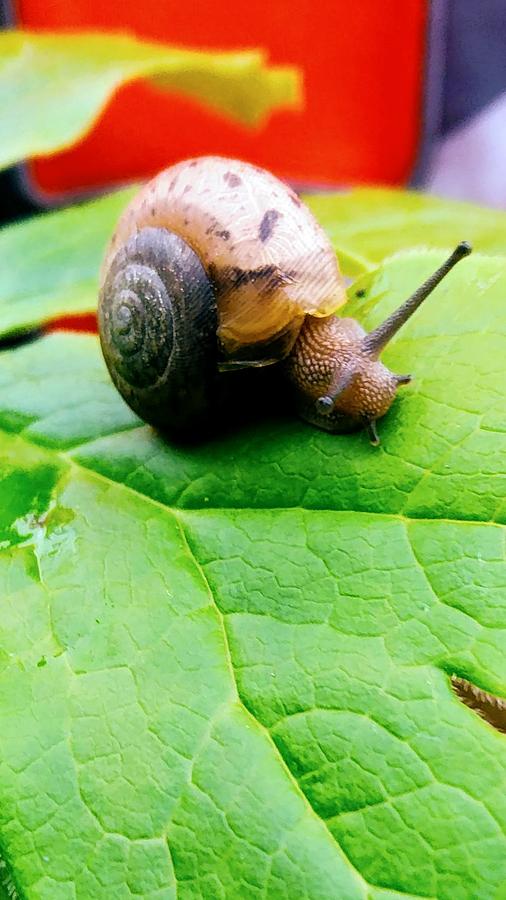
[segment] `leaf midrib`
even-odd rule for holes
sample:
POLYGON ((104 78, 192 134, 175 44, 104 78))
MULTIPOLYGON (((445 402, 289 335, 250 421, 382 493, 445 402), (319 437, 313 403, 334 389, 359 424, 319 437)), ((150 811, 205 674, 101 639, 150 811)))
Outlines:
MULTIPOLYGON (((316 811, 305 794, 281 753, 267 727, 252 714, 241 695, 236 677, 232 659, 225 617, 218 605, 204 570, 191 547, 185 526, 180 515, 183 511, 166 505, 119 482, 114 481, 95 471, 81 465, 64 452, 53 450, 54 454, 66 463, 66 468, 61 474, 55 487, 73 470, 86 472, 90 477, 110 486, 122 486, 134 496, 163 510, 164 514, 172 516, 176 524, 184 546, 185 552, 192 562, 198 572, 218 619, 223 639, 227 669, 234 689, 234 701, 240 706, 247 718, 253 722, 268 742, 275 757, 288 777, 290 782, 307 809, 322 824, 329 839, 364 888, 364 899, 368 894, 368 888, 381 887, 369 883, 355 867, 335 837, 329 829, 326 822, 316 811)), ((34 442, 21 438, 31 446, 40 446, 34 442)), ((11 434, 4 429, 0 429, 5 434, 11 434)))
POLYGON ((375 887, 365 880, 361 874, 355 867, 335 837, 329 829, 326 821, 316 811, 305 794, 280 751, 267 727, 255 717, 246 704, 241 694, 234 670, 226 619, 217 602, 208 579, 202 566, 192 549, 185 527, 178 514, 180 511, 160 504, 165 510, 169 510, 175 519, 187 553, 194 564, 205 586, 219 621, 225 649, 227 667, 235 690, 236 700, 243 710, 245 714, 260 730, 268 742, 272 751, 307 808, 324 826, 327 836, 342 855, 351 869, 367 890, 366 886, 375 887))

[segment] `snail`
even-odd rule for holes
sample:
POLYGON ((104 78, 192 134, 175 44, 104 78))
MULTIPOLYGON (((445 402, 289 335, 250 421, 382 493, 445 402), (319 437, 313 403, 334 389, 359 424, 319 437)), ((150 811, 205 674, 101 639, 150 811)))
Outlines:
POLYGON ((382 349, 453 266, 472 250, 468 243, 461 242, 443 265, 381 325, 367 334, 355 320, 334 315, 346 300, 345 286, 332 245, 312 214, 291 188, 264 170, 243 162, 219 157, 201 157, 171 166, 145 185, 123 213, 108 248, 102 268, 98 320, 103 355, 115 385, 131 408, 148 423, 171 433, 200 431, 226 396, 226 382, 231 371, 277 365, 291 390, 298 415, 318 428, 334 433, 366 428, 372 443, 379 443, 375 422, 389 410, 399 386, 407 384, 412 376, 392 374, 378 358, 382 349))

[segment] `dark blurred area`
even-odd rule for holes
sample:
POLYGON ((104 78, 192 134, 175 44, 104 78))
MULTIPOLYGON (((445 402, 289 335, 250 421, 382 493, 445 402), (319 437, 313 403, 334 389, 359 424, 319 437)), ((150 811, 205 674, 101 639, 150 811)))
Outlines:
POLYGON ((425 144, 416 184, 435 194, 506 209, 506 61, 506 3, 502 0, 434 0, 431 7, 431 25, 427 74, 426 131, 425 144))
MULTIPOLYGON (((441 117, 441 135, 448 134, 479 112, 506 89, 506 5, 504 0, 486 0, 478 3, 471 0, 452 0, 441 7, 447 7, 447 21, 443 26, 446 32, 445 39, 446 46, 441 117)), ((433 8, 437 20, 437 2, 433 8)), ((436 27, 441 23, 435 22, 436 27)))
POLYGON ((0 224, 25 217, 37 211, 39 207, 36 203, 29 199, 23 191, 19 179, 15 170, 8 170, 5 172, 0 173, 0 224))
MULTIPOLYGON (((38 208, 36 203, 27 197, 22 189, 17 171, 12 169, 0 173, 0 224, 16 219, 24 217, 34 212, 38 208)), ((8 14, 7 4, 0 2, 0 27, 4 28, 9 24, 10 12, 8 14)))
MULTIPOLYGON (((322 162, 321 179, 314 165, 312 178, 304 180, 304 187, 339 188, 355 183, 374 183, 422 188, 434 194, 506 208, 506 6, 506 0, 432 0, 412 0, 411 7, 404 7, 405 19, 397 23, 391 7, 389 29, 403 28, 407 34, 407 24, 418 16, 424 40, 410 37, 415 51, 419 52, 420 96, 412 100, 413 139, 406 138, 407 162, 400 162, 396 170, 384 165, 384 176, 369 165, 362 146, 354 155, 357 160, 363 152, 364 171, 342 167, 342 178, 338 166, 334 180, 322 162)), ((0 222, 7 222, 24 217, 43 207, 62 204, 115 185, 108 176, 90 187, 90 182, 75 183, 81 157, 74 156, 74 184, 50 195, 38 180, 37 166, 21 167, 0 174, 0 222)), ((62 20, 62 28, 67 27, 73 10, 81 8, 71 0, 62 0, 58 7, 31 4, 26 0, 0 0, 0 18, 2 26, 44 27, 46 15, 49 29, 55 27, 55 10, 66 11, 67 20, 62 20), (34 5, 38 18, 30 17, 34 5)), ((124 13, 106 2, 103 8, 110 17, 116 15, 118 23, 131 13, 127 3, 124 13)), ((277 0, 270 14, 274 19, 286 10, 285 0, 277 0)), ((408 54, 396 76, 413 77, 408 71, 408 54)), ((380 42, 385 36, 378 33, 378 19, 369 40, 380 42)), ((386 67, 383 73, 385 92, 393 90, 386 67)), ((329 18, 331 8, 321 4, 321 19, 329 18)), ((343 145, 336 130, 336 153, 343 145)), ((359 94, 364 84, 351 80, 359 94)), ((217 152, 204 144, 201 152, 217 152)), ((118 183, 130 178, 119 172, 118 183)), ((405 138, 410 128, 409 123, 401 131, 405 138)), ((364 95, 355 101, 365 107, 364 95)), ((359 20, 351 28, 367 26, 359 20)), ((54 173, 60 157, 52 161, 54 173)), ((142 15, 137 11, 135 21, 142 21, 142 15)), ((337 67, 343 62, 341 57, 333 63, 337 67)), ((367 140, 367 129, 363 129, 363 141, 367 140)), ((135 172, 131 178, 149 174, 135 172)), ((201 33, 194 43, 203 43, 201 33)), ((159 40, 169 40, 165 32, 159 40)), ((392 131, 388 121, 384 131, 392 131)), ((262 165, 266 161, 251 158, 262 165)), ((124 19, 128 28, 133 23, 124 19)), ((308 72, 308 85, 313 76, 308 72)))

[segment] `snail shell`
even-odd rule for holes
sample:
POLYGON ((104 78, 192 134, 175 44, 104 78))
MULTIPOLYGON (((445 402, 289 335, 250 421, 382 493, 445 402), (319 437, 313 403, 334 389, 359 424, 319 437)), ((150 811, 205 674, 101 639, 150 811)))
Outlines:
POLYGON ((100 293, 99 312, 99 330, 104 357, 116 387, 133 410, 151 424, 181 430, 204 416, 214 403, 213 387, 216 376, 217 354, 216 342, 217 312, 212 285, 197 255, 178 235, 165 229, 148 227, 133 233, 112 258, 100 293))
POLYGON ((129 404, 145 419, 153 424, 180 427, 198 420, 212 404, 219 361, 269 363, 286 357, 294 345, 306 315, 326 317, 345 302, 345 291, 335 254, 322 228, 294 192, 270 173, 246 163, 218 157, 205 157, 182 162, 163 171, 140 191, 122 215, 108 249, 102 271, 99 310, 99 325, 104 355, 114 381, 129 404))

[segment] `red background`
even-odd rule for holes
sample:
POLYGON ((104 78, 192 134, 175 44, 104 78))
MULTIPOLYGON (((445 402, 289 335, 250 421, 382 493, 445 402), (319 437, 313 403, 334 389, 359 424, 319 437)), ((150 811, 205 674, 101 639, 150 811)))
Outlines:
POLYGON ((296 6, 287 0, 214 0, 140 0, 17 0, 14 6, 18 26, 50 30, 87 29, 127 30, 151 40, 210 49, 266 47, 272 63, 294 63, 304 70, 306 106, 302 112, 277 111, 263 129, 253 133, 190 102, 138 82, 120 90, 94 130, 77 147, 30 165, 28 173, 36 190, 49 198, 146 177, 181 157, 213 152, 240 157, 264 166, 300 184, 346 184, 359 182, 404 183, 412 171, 420 134, 420 115, 427 6, 425 0, 297 0, 296 6))

